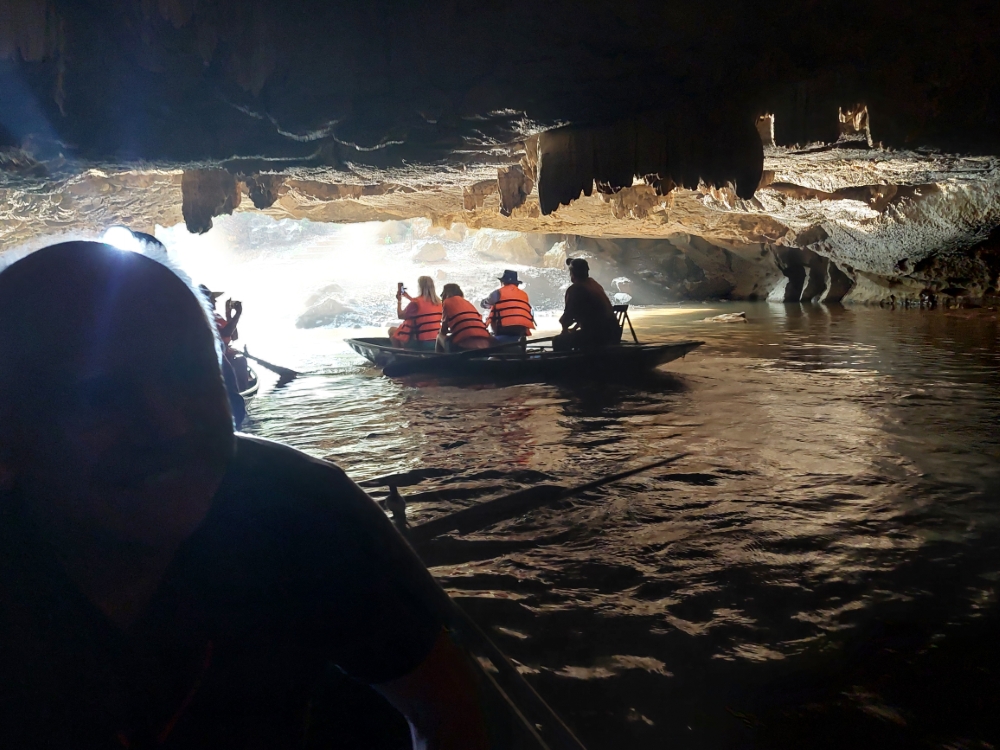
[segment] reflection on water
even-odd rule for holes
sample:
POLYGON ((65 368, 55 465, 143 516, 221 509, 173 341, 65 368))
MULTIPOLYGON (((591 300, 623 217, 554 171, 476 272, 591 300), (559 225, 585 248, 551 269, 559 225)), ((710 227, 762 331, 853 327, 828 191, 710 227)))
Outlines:
POLYGON ((640 310, 633 319, 642 339, 702 338, 707 346, 650 377, 602 383, 500 385, 388 380, 366 365, 340 342, 343 331, 300 331, 298 360, 281 363, 313 373, 281 389, 265 391, 252 408, 249 430, 339 462, 358 482, 400 474, 416 521, 541 481, 575 483, 674 453, 692 454, 676 465, 485 530, 431 554, 437 575, 592 747, 909 746, 977 747, 997 727, 981 717, 995 714, 995 671, 988 679, 961 673, 998 665, 992 638, 969 639, 979 622, 992 623, 999 568, 996 501, 1000 479, 1000 355, 995 319, 963 319, 938 313, 741 304, 708 306, 692 312, 640 310), (747 309, 748 324, 709 324, 703 316, 747 309))

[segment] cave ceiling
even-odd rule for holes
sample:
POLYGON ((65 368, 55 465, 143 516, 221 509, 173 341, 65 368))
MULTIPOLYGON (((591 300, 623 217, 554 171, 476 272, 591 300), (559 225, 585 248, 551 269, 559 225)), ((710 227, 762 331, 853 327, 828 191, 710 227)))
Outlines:
POLYGON ((185 221, 192 231, 209 231, 213 216, 250 209, 284 217, 340 222, 428 217, 436 223, 600 237, 700 237, 719 244, 807 248, 850 269, 890 278, 935 255, 976 244, 1000 223, 1000 69, 998 8, 993 2, 722 2, 551 2, 520 5, 378 1, 362 3, 205 0, 0 0, 0 249, 61 230, 97 230, 116 222, 143 229, 185 221))

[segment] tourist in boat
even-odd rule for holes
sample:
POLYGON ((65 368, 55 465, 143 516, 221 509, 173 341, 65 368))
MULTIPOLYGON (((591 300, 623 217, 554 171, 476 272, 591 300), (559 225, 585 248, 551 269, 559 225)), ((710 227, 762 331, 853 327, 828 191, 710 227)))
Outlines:
POLYGON ((225 346, 229 348, 232 341, 237 340, 239 336, 237 328, 242 314, 242 302, 229 299, 226 303, 226 317, 221 316, 216 308, 218 299, 224 292, 214 292, 204 285, 200 285, 199 290, 210 303, 219 334, 225 346))
POLYGON ((436 292, 434 281, 430 276, 420 276, 418 280, 419 297, 410 297, 400 283, 397 292, 397 315, 403 321, 401 326, 389 328, 389 336, 394 346, 419 350, 434 351, 441 324, 442 314, 442 303, 436 292), (410 301, 404 310, 402 305, 403 296, 410 301))
POLYGON ((239 338, 237 327, 240 321, 243 310, 242 301, 227 299, 225 305, 225 318, 216 310, 217 300, 223 293, 210 291, 205 285, 200 285, 199 289, 203 295, 209 302, 223 347, 223 355, 232 368, 240 390, 245 390, 250 378, 247 361, 231 344, 239 338))
POLYGON ((10 265, 0 274, 0 747, 122 747, 205 748, 320 746, 315 733, 326 718, 342 710, 324 747, 385 747, 391 743, 377 733, 404 724, 401 743, 410 741, 405 725, 389 704, 409 720, 414 745, 438 750, 485 750, 489 745, 472 667, 445 630, 446 612, 424 567, 378 506, 337 467, 282 445, 234 434, 216 358, 215 338, 194 291, 164 265, 99 243, 71 242, 47 247, 10 265), (373 734, 357 736, 365 719, 373 734))
POLYGON ((241 428, 247 415, 246 404, 242 395, 241 380, 236 370, 237 362, 243 375, 242 383, 246 384, 249 378, 249 374, 245 358, 237 357, 238 353, 229 344, 237 335, 236 328, 242 314, 242 304, 238 301, 234 307, 227 299, 227 317, 223 318, 216 309, 217 299, 224 293, 211 291, 206 285, 199 285, 198 290, 210 304, 218 334, 222 342, 222 355, 220 363, 234 424, 237 430, 241 428))
POLYGON ((439 350, 444 351, 481 349, 490 347, 493 342, 488 329, 473 304, 467 301, 459 285, 452 283, 444 284, 441 295, 443 311, 440 334, 438 338, 439 350))
POLYGON ((553 349, 561 350, 610 345, 620 341, 621 331, 610 300, 602 286, 589 276, 589 265, 584 258, 567 259, 570 272, 571 284, 565 294, 565 308, 560 320, 562 333, 553 339, 553 349))
POLYGON ((531 331, 536 327, 531 305, 527 294, 519 287, 522 283, 518 278, 517 271, 505 270, 502 276, 498 279, 501 283, 501 287, 493 291, 487 299, 482 302, 482 306, 490 310, 489 321, 496 340, 502 343, 519 340, 531 335, 531 331))

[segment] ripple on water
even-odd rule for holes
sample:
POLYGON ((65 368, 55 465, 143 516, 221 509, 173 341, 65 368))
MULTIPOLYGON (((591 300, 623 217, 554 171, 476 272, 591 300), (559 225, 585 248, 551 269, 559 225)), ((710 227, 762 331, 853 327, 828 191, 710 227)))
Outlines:
MULTIPOLYGON (((1000 485, 1000 358, 995 321, 966 321, 963 327, 929 314, 740 304, 751 324, 731 327, 694 323, 705 311, 669 316, 642 310, 635 322, 643 340, 698 336, 709 343, 662 375, 619 383, 515 385, 393 382, 375 374, 340 346, 312 353, 313 374, 263 394, 252 407, 249 430, 336 461, 378 497, 391 479, 409 496, 415 523, 537 482, 574 484, 673 453, 690 453, 683 462, 432 547, 433 571, 592 747, 662 747, 793 746, 811 732, 816 747, 854 722, 874 721, 867 736, 906 746, 899 732, 931 732, 913 717, 935 711, 890 704, 882 693, 894 692, 919 707, 922 698, 885 676, 926 662, 931 670, 962 662, 964 651, 939 665, 923 646, 955 623, 995 614, 997 489, 1000 485), (882 622, 921 622, 918 636, 885 641, 882 622), (788 725, 800 733, 788 738, 775 728, 788 725)), ((972 722, 965 737, 986 731, 972 722)))

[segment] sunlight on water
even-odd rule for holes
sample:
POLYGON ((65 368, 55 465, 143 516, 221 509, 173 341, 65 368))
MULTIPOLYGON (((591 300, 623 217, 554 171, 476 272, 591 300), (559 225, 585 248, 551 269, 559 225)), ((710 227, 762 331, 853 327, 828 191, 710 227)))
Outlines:
MULTIPOLYGON (((696 337, 707 345, 651 376, 557 384, 463 383, 426 379, 389 380, 346 347, 344 337, 378 335, 393 314, 395 280, 413 282, 422 269, 406 245, 386 245, 360 229, 331 237, 326 245, 268 249, 250 257, 206 239, 166 235, 172 253, 196 280, 238 296, 248 305, 242 340, 271 360, 302 370, 306 375, 279 389, 270 375, 250 410, 249 431, 336 461, 376 497, 384 497, 387 476, 402 487, 414 523, 539 482, 575 484, 665 455, 691 453, 679 464, 459 538, 441 540, 426 554, 434 572, 593 748, 741 747, 750 714, 768 684, 831 652, 885 613, 918 612, 937 623, 967 621, 989 601, 996 574, 997 491, 1000 486, 1000 352, 996 318, 962 319, 947 314, 737 302, 636 309, 632 318, 643 342, 696 337), (358 317, 339 327, 303 329, 294 326, 311 294, 335 282, 356 302, 358 317), (748 323, 705 323, 707 316, 745 310, 748 323), (956 585, 949 571, 961 569, 965 583, 956 585)), ((464 240, 454 242, 446 272, 483 295, 502 262, 479 267, 464 240)), ((890 711, 875 689, 847 686, 838 691, 871 714, 890 711)), ((556 329, 558 287, 553 280, 541 320, 543 332, 556 329)))

